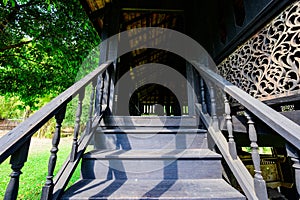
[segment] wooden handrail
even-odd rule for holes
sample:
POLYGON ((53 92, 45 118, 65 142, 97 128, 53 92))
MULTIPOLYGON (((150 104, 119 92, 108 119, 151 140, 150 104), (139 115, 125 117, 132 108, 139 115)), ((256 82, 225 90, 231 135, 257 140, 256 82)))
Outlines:
MULTIPOLYGON (((248 113, 247 117, 249 128, 248 132, 251 145, 252 158, 256 172, 254 178, 252 178, 244 165, 235 155, 236 150, 233 136, 231 132, 232 131, 230 111, 228 101, 225 95, 228 95, 235 100, 249 111, 256 117, 263 122, 280 135, 298 151, 300 148, 300 136, 299 134, 300 126, 260 101, 251 96, 216 73, 205 66, 194 62, 193 64, 200 74, 201 78, 201 104, 196 105, 202 120, 207 128, 211 138, 217 146, 240 185, 248 199, 267 199, 267 193, 265 181, 261 175, 260 162, 260 157, 258 153, 257 134, 252 120, 248 113), (227 142, 219 127, 215 125, 218 123, 215 108, 216 110, 216 101, 214 93, 214 89, 215 87, 220 89, 225 97, 225 112, 227 123, 227 129, 229 132, 229 141, 227 142), (203 87, 203 82, 205 82, 210 93, 210 113, 207 113, 206 103, 203 97, 205 91, 203 87)), ((298 193, 300 193, 300 186, 299 182, 300 178, 299 156, 292 154, 291 158, 294 162, 293 168, 295 169, 295 180, 298 193)))
POLYGON ((79 81, 77 82, 58 96, 27 119, 5 135, 0 138, 0 164, 16 151, 28 141, 34 133, 46 123, 50 119, 63 107, 69 102, 71 101, 73 97, 77 95, 81 89, 85 87, 93 81, 111 65, 112 61, 107 61, 99 66, 99 67, 79 81))
POLYGON ((196 108, 200 115, 201 119, 207 128, 211 138, 212 138, 217 146, 223 157, 239 184, 248 199, 254 200, 258 200, 258 199, 254 191, 254 189, 255 191, 253 178, 242 162, 239 158, 233 159, 231 155, 230 154, 230 150, 227 144, 226 138, 225 137, 221 132, 220 130, 215 130, 211 124, 211 119, 209 115, 204 113, 202 108, 200 104, 196 104, 196 108))
POLYGON ((196 63, 192 63, 199 71, 201 75, 206 81, 214 84, 228 94, 246 108, 250 111, 257 117, 269 126, 276 132, 292 144, 298 149, 300 149, 300 133, 299 135, 300 126, 286 117, 271 108, 253 97, 233 84, 226 80, 221 76, 204 66, 196 63))
MULTIPOLYGON (((11 156, 10 162, 12 170, 10 182, 8 183, 5 194, 5 199, 17 199, 19 187, 19 178, 21 174, 21 170, 27 160, 31 136, 38 130, 48 121, 55 116, 56 126, 52 141, 51 155, 49 156, 48 171, 45 184, 42 189, 41 199, 47 200, 53 199, 53 190, 56 183, 53 182, 54 173, 61 134, 61 128, 65 115, 67 105, 74 97, 78 96, 78 105, 76 114, 74 134, 72 149, 70 156, 66 163, 72 163, 68 165, 69 169, 68 174, 64 174, 57 179, 61 190, 65 188, 69 179, 82 156, 83 152, 86 147, 89 140, 86 138, 91 138, 99 123, 103 112, 96 112, 93 114, 96 87, 97 81, 104 81, 99 79, 99 76, 107 71, 112 62, 108 61, 102 64, 95 70, 66 90, 14 129, 5 135, 0 140, 0 164, 10 156, 11 156), (88 85, 92 85, 92 90, 90 98, 89 110, 89 114, 84 133, 78 141, 82 108, 82 103, 86 89, 88 85), (84 143, 80 143, 80 141, 85 141, 84 143)), ((99 96, 103 97, 103 93, 101 90, 99 96)), ((60 195, 62 191, 61 191, 55 194, 60 195)), ((99 105, 102 106, 102 102, 98 102, 99 105)))

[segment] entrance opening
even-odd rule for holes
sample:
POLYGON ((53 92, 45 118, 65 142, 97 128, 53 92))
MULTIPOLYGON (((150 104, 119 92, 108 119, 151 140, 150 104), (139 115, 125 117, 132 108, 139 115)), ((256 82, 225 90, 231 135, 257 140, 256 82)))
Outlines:
POLYGON ((175 94, 169 89, 161 85, 157 84, 146 84, 135 91, 131 97, 129 103, 129 111, 131 116, 141 116, 145 115, 160 116, 181 116, 181 107, 179 102, 175 94))

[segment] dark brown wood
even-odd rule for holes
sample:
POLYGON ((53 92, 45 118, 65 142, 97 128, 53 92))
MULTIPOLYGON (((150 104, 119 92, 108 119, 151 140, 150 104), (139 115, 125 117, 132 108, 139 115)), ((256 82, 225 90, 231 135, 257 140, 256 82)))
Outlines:
POLYGON ((91 88, 92 86, 92 91, 90 97, 89 108, 89 112, 88 117, 89 115, 88 121, 86 125, 86 132, 88 133, 90 132, 92 127, 93 113, 94 106, 95 100, 94 102, 95 98, 95 88, 97 83, 95 79, 92 83, 91 88))
MULTIPOLYGON (((110 61, 99 66, 98 68, 76 83, 49 103, 7 134, 0 138, 0 163, 4 161, 7 157, 11 155, 11 163, 13 171, 11 175, 11 179, 6 191, 5 199, 16 199, 18 194, 19 184, 19 177, 23 166, 27 159, 29 145, 30 143, 30 139, 34 133, 42 127, 49 119, 55 115, 56 121, 56 130, 53 137, 51 153, 49 160, 47 180, 44 187, 43 187, 41 199, 52 199, 52 193, 54 185, 53 180, 53 174, 57 157, 58 146, 60 138, 60 131, 67 103, 75 96, 79 93, 81 103, 83 98, 82 92, 88 84, 92 82, 94 87, 99 74, 103 73, 111 63, 110 61)), ((77 157, 77 148, 72 152, 76 152, 74 157, 77 157)), ((100 114, 97 118, 99 123, 100 118, 100 114)), ((94 123, 91 127, 97 127, 94 123)), ((79 126, 75 129, 79 131, 79 126)), ((77 142, 77 135, 75 134, 76 141, 77 142)), ((79 153, 80 157, 83 153, 79 153)), ((80 114, 81 112, 81 105, 80 106, 80 114)), ((79 124, 78 118, 76 119, 78 123, 79 124)), ((80 120, 79 113, 78 116, 80 120)))
POLYGON ((61 168, 59 172, 57 174, 53 182, 54 182, 54 186, 52 199, 54 200, 59 199, 63 193, 79 162, 84 152, 96 130, 99 125, 101 118, 102 120, 102 115, 98 116, 93 117, 92 127, 90 133, 84 132, 79 141, 78 142, 78 151, 73 162, 70 162, 70 156, 61 168))
POLYGON ((62 123, 65 117, 66 107, 63 107, 59 112, 59 113, 55 115, 56 123, 56 125, 55 132, 52 139, 52 147, 50 151, 51 153, 48 164, 48 172, 47 179, 45 185, 42 190, 42 192, 41 199, 45 200, 49 200, 52 199, 52 194, 54 185, 53 184, 53 175, 56 164, 57 158, 58 146, 60 141, 61 129, 62 123))
POLYGON ((255 173, 254 178, 254 182, 255 192, 257 196, 260 200, 267 200, 268 198, 266 184, 262 176, 262 173, 260 165, 260 161, 259 148, 257 142, 257 134, 255 128, 254 123, 251 118, 250 114, 247 112, 245 112, 245 117, 247 118, 248 122, 248 129, 249 137, 251 144, 250 143, 252 158, 255 173))
POLYGON ((5 135, 0 138, 0 164, 25 144, 26 140, 22 139, 30 137, 60 110, 64 106, 83 88, 87 86, 91 82, 111 64, 111 60, 107 62, 102 64, 96 69, 81 80, 77 82, 72 86, 68 89, 62 93, 41 109, 34 114, 14 129, 5 135))
POLYGON ((232 158, 233 159, 237 159, 237 153, 236 146, 233 135, 233 129, 231 113, 229 102, 226 96, 226 94, 224 94, 225 111, 225 115, 226 125, 228 133, 228 145, 230 154, 232 158))
POLYGON ((21 170, 27 160, 30 143, 30 140, 26 140, 22 148, 20 148, 13 154, 12 155, 10 160, 11 168, 13 171, 10 176, 11 178, 6 190, 4 198, 6 200, 13 200, 17 199, 19 187, 19 178, 22 173, 21 170))
POLYGON ((203 76, 209 80, 213 83, 219 88, 236 100, 248 110, 250 110, 252 114, 266 124, 272 129, 296 147, 300 147, 300 136, 298 133, 300 126, 294 122, 284 116, 278 112, 277 112, 265 104, 249 95, 249 94, 235 86, 226 80, 225 79, 208 68, 197 64, 198 63, 193 63, 200 73, 202 77, 203 76))
POLYGON ((202 112, 205 113, 207 113, 207 107, 205 99, 206 94, 205 96, 205 93, 204 82, 203 78, 200 78, 200 84, 201 100, 202 112))
POLYGON ((300 164, 299 149, 295 147, 288 143, 286 144, 287 156, 290 157, 293 163, 293 167, 295 172, 295 180, 296 188, 299 196, 300 194, 300 164))
POLYGON ((211 104, 211 113, 212 121, 212 125, 215 130, 218 130, 219 128, 218 119, 216 109, 216 104, 215 93, 215 89, 212 84, 209 89, 210 90, 211 104))
POLYGON ((80 124, 82 112, 82 105, 85 94, 85 89, 84 89, 80 91, 78 97, 78 104, 75 119, 74 133, 73 140, 72 148, 70 157, 70 161, 73 162, 75 160, 76 152, 77 154, 78 144, 78 137, 80 129, 80 124))

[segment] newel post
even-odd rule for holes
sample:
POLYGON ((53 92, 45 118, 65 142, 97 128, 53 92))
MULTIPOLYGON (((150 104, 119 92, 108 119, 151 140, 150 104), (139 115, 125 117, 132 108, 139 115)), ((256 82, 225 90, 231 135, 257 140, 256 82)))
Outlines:
POLYGON ((266 184, 262 176, 262 173, 260 165, 260 161, 259 148, 257 142, 257 133, 254 124, 250 115, 247 111, 243 113, 247 119, 248 129, 249 138, 251 143, 250 145, 251 149, 252 160, 253 162, 255 175, 254 176, 254 184, 255 192, 259 200, 267 200, 268 198, 266 186, 266 184))

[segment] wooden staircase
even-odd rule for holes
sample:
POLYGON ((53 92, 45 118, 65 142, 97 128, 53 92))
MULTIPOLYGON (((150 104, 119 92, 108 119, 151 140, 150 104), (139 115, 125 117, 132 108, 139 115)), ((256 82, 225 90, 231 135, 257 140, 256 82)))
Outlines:
POLYGON ((222 179, 221 155, 207 149, 206 130, 198 128, 197 117, 122 117, 118 116, 105 118, 97 130, 95 137, 95 149, 85 154, 82 161, 81 168, 81 179, 67 190, 61 199, 244 199, 246 198, 222 179))

